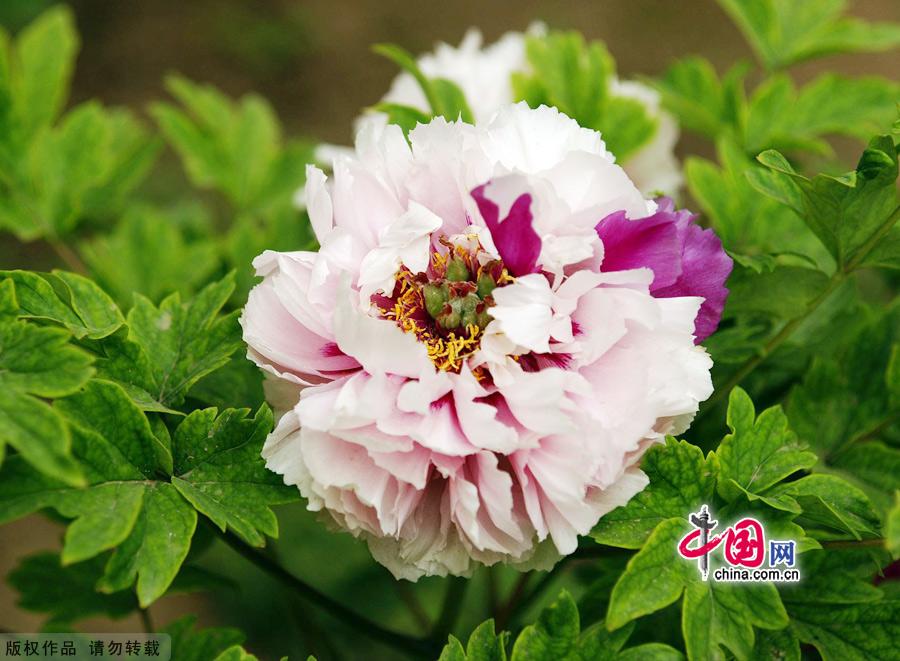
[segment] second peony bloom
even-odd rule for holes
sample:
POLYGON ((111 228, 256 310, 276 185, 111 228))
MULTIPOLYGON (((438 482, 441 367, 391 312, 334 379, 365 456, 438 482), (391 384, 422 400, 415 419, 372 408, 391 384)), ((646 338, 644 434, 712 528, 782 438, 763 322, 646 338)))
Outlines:
POLYGON ((375 558, 400 578, 471 573, 478 563, 506 562, 522 568, 546 568, 576 548, 577 538, 647 485, 637 463, 650 445, 684 430, 712 388, 709 356, 697 343, 715 329, 723 308, 731 263, 716 237, 666 200, 647 201, 605 148, 601 137, 549 107, 504 106, 490 121, 467 124, 436 119, 411 131, 407 140, 398 127, 374 120, 362 123, 354 154, 337 157, 332 181, 310 166, 305 197, 320 251, 261 254, 254 263, 263 281, 251 293, 241 321, 250 356, 270 376, 270 401, 284 413, 262 452, 269 468, 300 489, 312 510, 324 510, 339 526, 366 540, 375 558))

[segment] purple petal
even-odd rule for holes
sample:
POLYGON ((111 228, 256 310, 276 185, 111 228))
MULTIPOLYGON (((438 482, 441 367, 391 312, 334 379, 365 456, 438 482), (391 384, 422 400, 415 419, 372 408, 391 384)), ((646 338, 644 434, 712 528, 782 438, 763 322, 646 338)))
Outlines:
POLYGON ((613 214, 602 220, 597 226, 597 232, 604 244, 605 251, 602 269, 608 271, 648 266, 654 271, 654 280, 649 290, 654 296, 662 298, 689 296, 697 296, 705 298, 695 321, 695 341, 699 343, 715 331, 719 323, 728 293, 725 283, 732 269, 733 263, 722 247, 721 242, 712 230, 702 228, 694 224, 697 216, 685 210, 676 211, 670 198, 659 198, 657 212, 643 219, 627 220, 623 211, 613 214))
POLYGON ((654 278, 651 289, 673 285, 681 274, 681 261, 676 257, 681 251, 681 244, 678 229, 668 215, 659 214, 638 220, 628 220, 624 211, 620 211, 607 216, 596 226, 596 230, 604 246, 604 254, 601 271, 616 271, 647 267, 651 268, 654 274, 654 278))
POLYGON ((537 272, 537 261, 541 251, 542 241, 532 226, 533 218, 530 208, 533 199, 530 194, 524 193, 515 199, 505 219, 499 220, 499 206, 484 195, 487 183, 474 189, 471 193, 490 231, 495 245, 509 273, 516 276, 537 272))

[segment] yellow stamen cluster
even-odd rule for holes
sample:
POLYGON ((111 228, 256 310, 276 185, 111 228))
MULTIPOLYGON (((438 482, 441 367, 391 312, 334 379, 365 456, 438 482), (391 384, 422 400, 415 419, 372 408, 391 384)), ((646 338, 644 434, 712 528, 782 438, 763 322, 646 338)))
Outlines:
POLYGON ((412 280, 412 276, 408 272, 399 274, 400 294, 396 299, 393 308, 382 311, 385 317, 395 321, 402 330, 413 334, 426 345, 428 356, 439 370, 459 372, 465 359, 479 348, 482 330, 479 326, 471 324, 466 327, 465 334, 459 336, 451 330, 445 338, 436 334, 411 315, 425 309, 421 291, 412 280))

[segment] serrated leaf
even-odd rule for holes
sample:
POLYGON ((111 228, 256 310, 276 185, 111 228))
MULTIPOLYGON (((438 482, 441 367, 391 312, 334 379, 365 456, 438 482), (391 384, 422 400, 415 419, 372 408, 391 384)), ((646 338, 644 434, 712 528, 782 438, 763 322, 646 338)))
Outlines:
POLYGON ((626 548, 640 548, 657 525, 671 517, 684 517, 686 513, 695 511, 712 496, 715 483, 711 468, 699 448, 685 441, 679 441, 669 437, 664 447, 657 445, 650 448, 644 457, 641 466, 650 481, 648 487, 636 494, 625 506, 620 507, 603 516, 591 532, 591 536, 599 543, 626 548))
POLYGON ((228 409, 216 417, 216 409, 196 410, 179 425, 173 439, 173 447, 175 474, 173 485, 198 510, 207 516, 223 531, 230 529, 252 546, 264 546, 266 536, 278 537, 277 519, 269 506, 295 501, 299 497, 296 489, 285 485, 279 477, 266 469, 260 457, 261 448, 272 426, 272 413, 263 406, 252 419, 247 417, 248 410, 228 409))
POLYGON ((8 583, 21 594, 16 605, 25 610, 48 615, 48 619, 42 628, 46 631, 71 631, 72 622, 86 618, 100 615, 115 619, 121 618, 139 608, 133 593, 123 592, 106 595, 95 591, 95 585, 103 570, 105 558, 99 556, 81 563, 66 565, 61 564, 59 554, 52 552, 43 552, 23 558, 8 576, 8 583))
POLYGON ((871 581, 872 575, 877 568, 870 553, 865 549, 851 549, 847 550, 827 549, 808 552, 803 554, 800 560, 803 577, 800 582, 782 584, 779 590, 785 603, 817 604, 824 608, 829 604, 863 603, 880 600, 883 596, 881 592, 871 581))
POLYGON ((192 221, 183 215, 201 213, 196 209, 166 211, 144 206, 131 207, 111 234, 100 236, 81 246, 81 254, 99 281, 123 303, 131 303, 134 293, 142 294, 152 301, 158 301, 165 295, 177 291, 185 295, 191 295, 195 288, 206 281, 219 264, 217 247, 208 239, 188 241, 182 226, 192 221))
POLYGON ((289 205, 294 192, 305 181, 305 165, 312 160, 311 147, 298 142, 283 142, 279 122, 270 105, 258 95, 247 95, 234 102, 210 86, 198 85, 178 76, 167 78, 167 88, 184 109, 163 103, 154 104, 150 110, 167 140, 178 153, 191 181, 199 187, 217 189, 241 212, 262 212, 274 207, 289 205))
POLYGON ((615 93, 615 64, 604 44, 598 41, 587 42, 579 32, 554 32, 544 35, 526 35, 526 53, 531 70, 527 73, 516 73, 511 76, 515 100, 524 100, 534 109, 542 104, 555 107, 584 126, 601 132, 607 147, 622 163, 653 139, 658 128, 658 120, 650 115, 644 102, 615 93))
POLYGON ((507 657, 505 647, 507 633, 503 632, 498 636, 495 631, 494 622, 492 618, 477 626, 472 632, 465 649, 459 640, 452 635, 448 636, 448 642, 444 647, 438 661, 506 661, 507 657))
POLYGON ((54 407, 64 414, 72 431, 73 453, 84 468, 89 485, 86 489, 74 489, 34 471, 16 457, 10 458, 0 473, 0 521, 7 521, 50 506, 63 516, 74 520, 68 527, 62 554, 63 562, 70 563, 88 559, 108 549, 118 547, 108 564, 103 586, 113 591, 127 587, 137 577, 139 602, 143 605, 150 603, 165 591, 187 554, 196 522, 196 512, 169 483, 158 479, 172 469, 172 459, 167 447, 153 432, 147 419, 120 387, 110 382, 95 380, 88 383, 79 394, 57 400, 54 407))
POLYGON ((91 100, 68 112, 57 125, 42 131, 24 147, 28 151, 12 159, 0 186, 0 227, 4 226, 26 242, 41 237, 55 241, 71 232, 84 219, 105 220, 119 212, 126 194, 142 180, 155 158, 159 144, 148 135, 142 125, 126 110, 106 109, 91 100))
POLYGON ((607 615, 607 626, 615 630, 636 618, 655 612, 675 602, 684 594, 682 629, 690 658, 716 658, 720 645, 727 646, 739 659, 748 656, 754 645, 754 628, 781 629, 789 622, 777 592, 771 584, 732 584, 701 581, 695 567, 677 556, 676 549, 679 540, 690 528, 685 519, 671 518, 658 525, 644 546, 629 562, 613 589, 607 615))
POLYGON ((564 590, 555 601, 542 611, 537 622, 525 628, 514 643, 511 657, 512 661, 541 661, 545 659, 567 659, 574 653, 580 632, 580 622, 577 606, 569 593, 564 590))
MULTIPOLYGON (((4 445, 8 443, 18 450, 21 456, 39 471, 72 485, 84 484, 82 473, 70 454, 70 438, 68 430, 62 421, 49 406, 38 398, 56 397, 74 392, 84 384, 93 373, 91 357, 85 352, 69 344, 70 334, 63 329, 42 327, 4 315, 0 317, 0 455, 4 445)), ((15 306, 14 288, 11 282, 3 287, 7 295, 5 306, 15 306)))
POLYGON ((724 438, 716 451, 718 473, 717 492, 729 502, 744 494, 758 497, 771 487, 793 473, 814 466, 818 456, 806 450, 788 426, 788 421, 780 406, 767 409, 756 418, 753 402, 744 390, 736 386, 729 395, 727 422, 732 432, 724 438))
POLYGON ((128 537, 115 550, 98 585, 101 590, 111 592, 126 589, 136 582, 136 592, 141 606, 145 607, 164 594, 176 576, 190 548, 190 542, 197 524, 197 512, 185 502, 172 485, 163 482, 145 487, 143 507, 128 537))
POLYGON ((800 661, 801 657, 799 642, 790 627, 776 631, 761 629, 756 632, 756 640, 749 661, 800 661))
POLYGON ((712 138, 729 135, 736 137, 742 134, 747 109, 743 81, 748 67, 743 64, 736 65, 720 79, 710 61, 697 57, 686 57, 675 62, 656 83, 664 107, 677 117, 680 125, 687 129, 712 138))
POLYGON ((657 525, 640 551, 631 558, 624 572, 612 590, 606 623, 609 628, 616 629, 639 617, 652 613, 678 600, 687 584, 694 578, 697 569, 689 563, 680 561, 676 553, 677 545, 682 536, 690 530, 685 518, 670 518, 657 525))
POLYGON ((258 661, 257 657, 248 653, 240 645, 236 645, 229 648, 217 656, 216 656, 214 661, 258 661))
POLYGON ((827 538, 830 530, 852 535, 856 539, 867 537, 876 537, 880 528, 880 520, 867 496, 863 492, 842 479, 833 475, 815 474, 794 481, 776 486, 768 492, 770 496, 779 497, 786 496, 798 502, 802 510, 802 515, 796 520, 808 531, 813 527, 824 527, 823 535, 827 538))
POLYGON ((822 0, 808 1, 786 0, 719 0, 719 4, 726 10, 741 30, 766 68, 775 69, 815 57, 832 53, 888 50, 900 45, 900 25, 893 23, 872 23, 842 16, 846 6, 845 0, 822 0))
MULTIPOLYGON (((241 346, 240 329, 237 323, 238 311, 222 317, 219 313, 234 288, 233 278, 228 277, 206 287, 189 303, 182 304, 178 293, 168 297, 157 307, 144 297, 136 296, 134 306, 128 314, 129 337, 151 361, 142 362, 149 372, 150 382, 144 382, 147 372, 143 369, 135 385, 148 392, 154 400, 167 407, 180 404, 189 390, 199 379, 226 364, 232 354, 241 346)), ((129 382, 134 375, 123 374, 125 364, 107 362, 102 369, 118 380, 129 382)))
POLYGON ((796 634, 800 641, 814 646, 826 661, 843 661, 847 659, 895 659, 900 639, 900 601, 884 599, 864 604, 822 606, 818 604, 789 604, 789 612, 791 619, 791 628, 796 634))
POLYGON ((898 218, 898 195, 896 183, 898 175, 897 153, 892 139, 888 136, 881 136, 872 139, 859 161, 856 170, 840 177, 821 175, 809 179, 797 173, 782 155, 770 149, 759 155, 758 160, 780 176, 786 186, 794 186, 800 195, 794 197, 803 205, 796 210, 843 269, 857 265, 873 246, 872 242, 892 228, 898 218))
POLYGON ((238 629, 221 627, 194 630, 197 617, 192 615, 184 617, 169 624, 161 632, 170 634, 172 641, 172 658, 181 661, 209 661, 233 646, 243 644, 244 636, 238 629))
POLYGON ((754 628, 781 630, 788 624, 788 616, 774 586, 768 583, 750 583, 738 584, 694 581, 686 586, 683 606, 683 631, 689 659, 715 658, 721 655, 720 646, 727 647, 738 658, 748 658, 752 652, 755 642, 754 628))
POLYGON ((18 36, 16 47, 15 67, 12 72, 14 112, 19 119, 19 130, 23 136, 31 136, 41 128, 51 124, 67 101, 75 57, 79 48, 79 41, 72 12, 67 7, 59 6, 45 12, 18 36))

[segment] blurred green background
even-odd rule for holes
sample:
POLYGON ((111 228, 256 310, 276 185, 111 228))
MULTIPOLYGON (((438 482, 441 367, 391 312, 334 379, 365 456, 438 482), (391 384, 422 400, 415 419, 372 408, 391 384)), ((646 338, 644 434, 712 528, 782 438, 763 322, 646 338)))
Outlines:
MULTIPOLYGON (((675 58, 696 52, 710 58, 720 71, 738 59, 752 57, 742 37, 713 0, 615 0, 597 1, 525 0, 487 3, 483 0, 446 0, 440 3, 413 3, 408 0, 75 0, 69 3, 74 9, 83 43, 75 75, 72 105, 92 97, 142 112, 150 102, 165 97, 162 80, 174 71, 200 82, 210 82, 234 97, 253 90, 269 98, 290 134, 334 143, 350 143, 352 122, 362 108, 378 100, 395 74, 395 66, 371 53, 370 44, 389 41, 415 52, 429 50, 437 40, 458 43, 467 27, 478 26, 489 43, 508 30, 521 30, 537 19, 555 28, 582 30, 588 38, 604 39, 617 60, 621 77, 657 75, 675 58)), ((359 636, 357 645, 326 616, 296 600, 223 547, 206 549, 202 563, 234 580, 235 584, 208 596, 174 595, 155 603, 150 611, 159 625, 190 611, 198 614, 201 625, 232 624, 248 631, 248 647, 265 658, 303 658, 312 650, 322 658, 393 658, 390 652, 370 645, 359 636)), ((282 535, 273 552, 298 575, 374 617, 399 628, 416 628, 415 617, 401 603, 415 601, 434 616, 447 581, 427 579, 414 586, 394 582, 386 571, 369 559, 366 549, 346 535, 332 533, 298 506, 280 511, 282 535)), ((0 528, 0 574, 5 575, 26 553, 57 548, 62 529, 44 518, 33 517, 0 528)), ((801 82, 824 69, 851 74, 874 73, 897 79, 900 66, 896 53, 828 58, 796 69, 801 82)), ((511 572, 481 572, 467 596, 461 630, 484 619, 492 580, 507 585, 516 579, 511 572)), ((43 620, 16 607, 16 592, 0 583, 0 629, 33 632, 43 620)), ((14 32, 54 2, 49 0, 0 0, 0 24, 14 32)), ((0 248, 2 267, 55 264, 39 246, 26 246, 7 238, 0 248)), ((899 0, 857 0, 852 13, 871 20, 900 20, 899 0)), ((122 621, 86 620, 85 631, 137 631, 143 628, 136 616, 122 621)), ((171 154, 160 161, 155 177, 181 183, 180 166, 171 154)), ((681 153, 709 154, 708 144, 688 137, 678 146, 681 153)), ((847 143, 848 155, 859 148, 847 143)))

